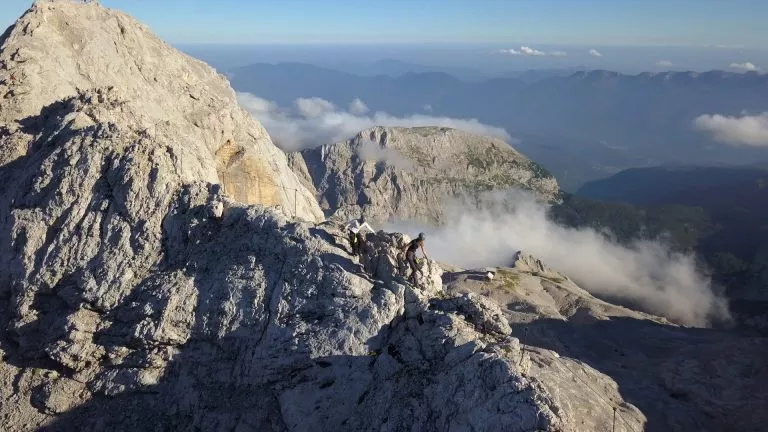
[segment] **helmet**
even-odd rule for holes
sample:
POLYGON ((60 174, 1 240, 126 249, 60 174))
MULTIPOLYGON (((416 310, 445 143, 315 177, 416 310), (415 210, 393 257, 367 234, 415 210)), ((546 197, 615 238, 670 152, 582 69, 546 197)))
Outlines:
POLYGON ((418 238, 418 239, 423 240, 425 239, 425 235, 423 232, 419 233, 418 238))

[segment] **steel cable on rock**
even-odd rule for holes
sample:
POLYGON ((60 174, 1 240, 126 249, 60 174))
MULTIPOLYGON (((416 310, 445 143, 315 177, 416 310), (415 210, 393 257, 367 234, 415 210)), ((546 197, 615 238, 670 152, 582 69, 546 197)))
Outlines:
MULTIPOLYGON (((256 183, 262 182, 266 184, 274 186, 283 189, 284 196, 289 204, 290 200, 286 191, 294 191, 294 206, 293 217, 296 218, 297 217, 298 197, 299 191, 303 197, 311 197, 313 200, 317 198, 312 195, 307 193, 307 191, 301 189, 288 187, 274 182, 272 181, 259 178, 256 183)), ((281 205, 279 204, 274 207, 281 205)))

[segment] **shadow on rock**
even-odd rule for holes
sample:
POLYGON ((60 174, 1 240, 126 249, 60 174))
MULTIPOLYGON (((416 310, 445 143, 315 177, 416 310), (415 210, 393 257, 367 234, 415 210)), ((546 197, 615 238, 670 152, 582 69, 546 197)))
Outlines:
MULTIPOLYGON (((768 340, 763 338, 747 338, 713 330, 679 327, 626 317, 615 317, 608 320, 582 320, 582 324, 554 319, 539 319, 529 323, 512 323, 513 333, 518 336, 523 344, 555 351, 561 355, 581 361, 615 380, 624 399, 636 406, 647 416, 646 431, 760 431, 768 421, 768 393, 760 383, 768 382, 768 371, 764 366, 764 359, 768 357, 768 340)), ((591 388, 583 388, 594 399, 599 397, 591 388)))

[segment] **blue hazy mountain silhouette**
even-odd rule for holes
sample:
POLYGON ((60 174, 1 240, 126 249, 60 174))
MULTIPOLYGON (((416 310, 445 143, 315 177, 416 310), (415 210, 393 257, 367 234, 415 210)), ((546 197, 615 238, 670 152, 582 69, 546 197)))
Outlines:
POLYGON ((744 164, 759 160, 768 160, 768 151, 755 148, 737 148, 719 143, 693 129, 693 119, 703 114, 738 115, 768 111, 768 75, 719 71, 645 73, 630 75, 604 70, 578 71, 550 71, 518 73, 523 79, 505 77, 476 81, 464 81, 444 72, 406 72, 397 76, 386 75, 366 76, 300 63, 261 64, 232 69, 231 81, 235 88, 287 106, 299 97, 319 97, 344 107, 356 98, 363 100, 372 111, 385 111, 393 115, 406 116, 416 113, 465 118, 475 118, 487 124, 503 127, 514 137, 528 136, 530 141, 514 145, 549 169, 563 182, 566 189, 574 190, 584 182, 607 176, 625 168, 675 162, 695 164, 744 164), (585 161, 580 167, 572 164, 574 155, 585 161))

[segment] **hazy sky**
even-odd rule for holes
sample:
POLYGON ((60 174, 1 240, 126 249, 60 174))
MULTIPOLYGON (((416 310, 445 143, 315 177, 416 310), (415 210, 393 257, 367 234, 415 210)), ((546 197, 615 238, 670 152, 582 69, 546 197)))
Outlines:
MULTIPOLYGON (((764 47, 768 42, 768 26, 764 25, 768 12, 768 1, 764 0, 389 0, 385 1, 361 0, 101 0, 102 4, 124 10, 139 18, 172 43, 272 43, 339 42, 346 43, 397 42, 467 42, 543 44, 630 45, 721 45, 751 47, 764 47)), ((32 3, 28 0, 1 0, 0 26, 6 27, 32 3)))
MULTIPOLYGON (((582 67, 592 69, 608 69, 630 73, 645 71, 722 69, 740 72, 752 70, 764 73, 768 70, 768 26, 762 24, 768 13, 768 0, 346 0, 101 0, 102 4, 125 11, 147 24, 164 39, 220 69, 226 69, 256 62, 300 61, 337 68, 385 59, 395 59, 438 67, 461 67, 483 72, 487 76, 510 70, 582 67)), ((9 25, 31 5, 31 0, 0 0, 0 26, 9 25)))

